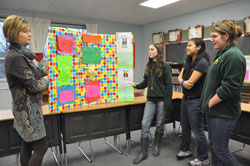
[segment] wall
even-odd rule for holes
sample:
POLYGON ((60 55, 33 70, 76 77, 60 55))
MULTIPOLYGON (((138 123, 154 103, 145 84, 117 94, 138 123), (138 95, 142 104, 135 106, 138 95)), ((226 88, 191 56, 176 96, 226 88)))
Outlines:
MULTIPOLYGON (((53 16, 46 14, 42 13, 30 12, 24 12, 0 9, 0 16, 6 16, 14 14, 22 16, 37 17, 50 19, 51 21, 62 22, 80 24, 89 23, 98 24, 98 33, 103 34, 114 34, 117 32, 132 32, 134 36, 135 48, 136 60, 135 58, 136 64, 140 64, 140 56, 136 56, 141 54, 141 41, 142 39, 141 26, 129 24, 124 24, 105 21, 99 20, 86 19, 69 17, 55 16, 54 14, 53 16)), ((10 109, 11 107, 11 96, 9 90, 0 90, 0 110, 6 109, 10 109)), ((140 65, 136 65, 134 74, 135 82, 137 79, 135 78, 140 78, 141 74, 144 71, 141 71, 140 65)))
MULTIPOLYGON (((123 24, 98 20, 83 19, 77 18, 54 16, 49 15, 40 13, 33 13, 23 12, 4 10, 0 10, 0 13, 3 15, 18 14, 16 15, 27 16, 40 17, 45 18, 52 19, 52 21, 59 21, 73 23, 97 23, 99 26, 99 33, 107 33, 114 34, 115 32, 119 32, 126 31, 133 32, 136 45, 136 64, 134 77, 136 82, 142 81, 145 66, 148 59, 148 46, 152 41, 152 33, 159 32, 163 32, 167 33, 169 29, 170 30, 178 28, 186 29, 190 26, 194 26, 200 24, 207 26, 211 25, 212 22, 220 21, 224 19, 228 19, 241 20, 246 16, 250 16, 250 9, 249 11, 250 1, 248 0, 238 0, 238 1, 231 3, 208 9, 192 13, 161 21, 155 22, 142 26, 123 24)), ((0 110, 3 109, 10 108, 10 104, 11 102, 9 92, 6 90, 0 90, 0 110)))
MULTIPOLYGON (((226 19, 241 20, 245 17, 250 15, 250 9, 249 11, 250 1, 248 0, 238 0, 238 1, 219 6, 212 8, 183 15, 173 18, 144 25, 142 28, 142 48, 141 67, 143 67, 144 68, 147 62, 148 49, 148 45, 152 42, 152 33, 161 32, 167 33, 169 29, 170 30, 177 29, 175 28, 186 30, 184 29, 188 29, 189 26, 195 26, 200 24, 206 26, 210 26, 212 22, 220 21, 226 19)), ((141 78, 142 80, 142 75, 141 78)))

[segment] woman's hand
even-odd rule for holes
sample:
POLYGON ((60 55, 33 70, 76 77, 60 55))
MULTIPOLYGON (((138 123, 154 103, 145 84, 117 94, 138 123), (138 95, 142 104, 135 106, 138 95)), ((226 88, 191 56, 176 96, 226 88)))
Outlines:
POLYGON ((47 73, 49 69, 48 63, 49 59, 47 59, 44 65, 43 70, 46 74, 47 73))
POLYGON ((217 104, 221 102, 223 100, 216 94, 209 100, 208 107, 209 108, 210 108, 217 104))
POLYGON ((47 75, 43 77, 48 83, 49 81, 49 75, 47 75))
POLYGON ((133 82, 132 86, 135 88, 136 86, 137 85, 133 82))
POLYGON ((187 81, 185 81, 184 80, 183 85, 185 88, 190 90, 193 86, 194 84, 191 83, 187 81))
POLYGON ((210 99, 208 104, 208 108, 210 108, 214 106, 214 105, 211 99, 210 99))

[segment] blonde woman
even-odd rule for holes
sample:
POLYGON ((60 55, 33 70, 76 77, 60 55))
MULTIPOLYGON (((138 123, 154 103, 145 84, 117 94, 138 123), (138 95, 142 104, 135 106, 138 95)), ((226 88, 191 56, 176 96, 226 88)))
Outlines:
POLYGON ((30 44, 31 40, 31 36, 29 23, 22 18, 18 16, 13 15, 6 18, 4 22, 3 29, 4 34, 6 41, 10 43, 9 49, 5 57, 5 69, 7 81, 11 92, 13 103, 12 110, 14 117, 14 127, 20 136, 22 140, 20 160, 22 166, 40 166, 42 162, 44 155, 47 151, 48 143, 46 137, 46 132, 43 120, 42 107, 41 109, 42 97, 42 91, 47 88, 49 79, 47 75, 48 67, 47 63, 42 70, 36 67, 33 61, 35 56, 31 51, 25 47, 30 44))

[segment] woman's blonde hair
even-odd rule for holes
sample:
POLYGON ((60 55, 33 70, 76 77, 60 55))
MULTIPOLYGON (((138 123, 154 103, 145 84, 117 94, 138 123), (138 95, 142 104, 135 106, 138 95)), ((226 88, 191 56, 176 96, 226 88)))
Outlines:
POLYGON ((12 15, 6 18, 3 25, 3 32, 7 42, 17 42, 18 33, 20 32, 28 29, 29 23, 21 17, 20 16, 12 15))
POLYGON ((228 34, 229 36, 228 40, 230 41, 228 42, 236 42, 238 37, 240 37, 242 35, 242 31, 240 27, 236 25, 235 25, 234 21, 228 20, 224 20, 220 22, 218 22, 213 24, 211 28, 211 32, 216 32, 220 34, 221 35, 223 35, 228 34))

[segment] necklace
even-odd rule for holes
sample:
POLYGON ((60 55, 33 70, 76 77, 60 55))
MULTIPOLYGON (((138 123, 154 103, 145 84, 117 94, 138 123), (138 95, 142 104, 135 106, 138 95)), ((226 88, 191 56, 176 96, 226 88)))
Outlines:
POLYGON ((154 82, 155 74, 156 76, 156 70, 153 75, 153 71, 155 67, 155 65, 151 70, 151 90, 154 90, 153 86, 154 82))

